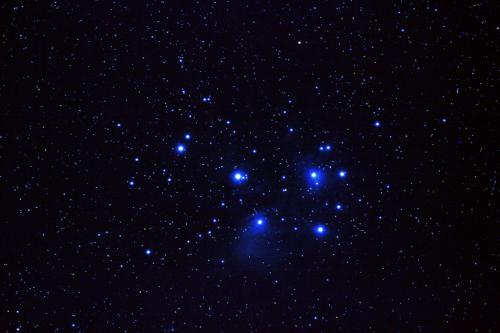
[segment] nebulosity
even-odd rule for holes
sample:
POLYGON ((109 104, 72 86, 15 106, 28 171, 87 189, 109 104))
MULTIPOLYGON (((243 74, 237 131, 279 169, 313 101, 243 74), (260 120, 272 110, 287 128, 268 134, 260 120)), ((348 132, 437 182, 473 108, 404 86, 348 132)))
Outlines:
POLYGON ((6 2, 0 9, 0 148, 1 256, 0 327, 5 332, 421 332, 498 332, 498 298, 495 293, 498 213, 497 195, 497 80, 498 28, 493 3, 372 2, 254 3, 204 1, 197 3, 121 1, 115 2, 6 2))

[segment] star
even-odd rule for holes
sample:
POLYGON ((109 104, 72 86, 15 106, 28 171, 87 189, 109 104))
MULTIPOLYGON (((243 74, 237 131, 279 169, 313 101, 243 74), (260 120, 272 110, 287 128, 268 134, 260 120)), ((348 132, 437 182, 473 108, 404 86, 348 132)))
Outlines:
POLYGON ((181 153, 181 154, 185 152, 186 149, 184 145, 182 144, 178 144, 176 148, 177 152, 181 153))
POLYGON ((259 214, 253 217, 251 224, 252 222, 253 228, 253 232, 257 234, 264 232, 267 229, 267 225, 266 227, 267 222, 266 218, 262 215, 259 214))
POLYGON ((341 178, 345 178, 347 174, 347 172, 343 170, 341 170, 338 172, 338 176, 341 178))
POLYGON ((150 256, 152 254, 152 250, 151 249, 147 249, 143 252, 148 256, 150 256))
POLYGON ((242 171, 237 170, 232 173, 231 178, 234 184, 240 184, 244 182, 248 179, 248 175, 242 171))
POLYGON ((318 225, 314 227, 314 231, 317 235, 321 235, 325 233, 326 231, 326 227, 322 225, 318 225))
POLYGON ((340 204, 336 204, 336 209, 338 210, 342 210, 342 205, 340 204))
POLYGON ((308 179, 309 185, 312 186, 312 185, 317 186, 321 185, 323 178, 323 173, 318 169, 311 169, 310 171, 309 169, 308 179))
POLYGON ((375 121, 374 124, 375 127, 380 127, 381 124, 380 121, 375 121))
POLYGON ((187 140, 191 139, 191 135, 188 133, 186 134, 185 135, 185 139, 187 140))

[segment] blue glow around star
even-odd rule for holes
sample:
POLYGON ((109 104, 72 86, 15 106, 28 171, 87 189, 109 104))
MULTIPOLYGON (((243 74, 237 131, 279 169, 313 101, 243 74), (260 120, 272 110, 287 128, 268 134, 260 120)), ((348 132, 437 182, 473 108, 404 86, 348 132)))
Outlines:
POLYGON ((152 254, 152 250, 151 249, 147 249, 143 252, 147 255, 150 256, 152 254))
POLYGON ((380 127, 381 124, 380 121, 375 121, 374 124, 375 127, 380 127))
POLYGON ((345 170, 341 170, 338 172, 338 176, 341 178, 345 178, 347 176, 347 172, 345 170))
POLYGON ((323 225, 317 225, 314 227, 314 231, 316 235, 323 235, 326 231, 326 227, 323 225))
POLYGON ((183 154, 186 150, 186 149, 185 145, 181 144, 178 144, 176 147, 176 151, 181 154, 183 154))
POLYGON ((336 204, 336 210, 340 210, 339 211, 343 209, 342 205, 340 204, 336 204))
POLYGON ((188 133, 186 134, 185 135, 185 139, 187 140, 191 139, 191 135, 188 133))
POLYGON ((268 225, 267 227, 268 222, 265 216, 264 216, 260 214, 253 216, 250 221, 250 228, 249 230, 254 234, 260 234, 264 233, 267 229, 268 225))
POLYGON ((255 228, 261 230, 266 226, 267 222, 264 216, 259 215, 255 217, 254 216, 253 222, 252 222, 255 228))
POLYGON ((248 179, 248 175, 244 172, 239 170, 235 170, 231 175, 231 179, 235 184, 239 184, 243 183, 248 179))
POLYGON ((307 176, 308 184, 311 186, 315 186, 313 187, 319 186, 323 183, 324 179, 324 175, 322 171, 318 169, 310 169, 308 172, 307 176))

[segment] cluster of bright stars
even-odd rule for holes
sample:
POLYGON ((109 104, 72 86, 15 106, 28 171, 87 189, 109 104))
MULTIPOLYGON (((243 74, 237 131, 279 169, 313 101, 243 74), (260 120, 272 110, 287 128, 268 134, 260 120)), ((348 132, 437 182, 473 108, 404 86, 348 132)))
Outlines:
MULTIPOLYGON (((241 170, 234 170, 231 174, 230 178, 234 184, 239 185, 245 183, 248 179, 248 174, 241 170)), ((315 186, 319 186, 324 176, 321 169, 310 169, 308 173, 308 178, 315 186)), ((185 141, 177 144, 174 150, 180 155, 184 154, 187 149, 185 142, 191 140, 191 135, 187 132, 184 136, 185 141)), ((314 226, 312 230, 318 236, 324 235, 327 230, 326 226, 322 224, 314 226)), ((254 223, 256 228, 263 228, 266 224, 266 219, 262 217, 256 217, 254 223)), ((319 150, 323 152, 327 152, 331 150, 332 146, 328 144, 319 146, 319 150)), ((347 171, 343 170, 339 170, 337 174, 338 178, 347 178, 347 171)), ((145 255, 150 256, 154 253, 150 248, 144 250, 145 255)), ((202 98, 202 102, 209 103, 211 99, 210 95, 202 98)), ((127 182, 130 187, 135 187, 135 181, 132 179, 127 182)), ((339 212, 344 207, 339 203, 335 207, 339 212)), ((376 127, 380 127, 381 123, 377 120, 372 124, 376 127)), ((134 161, 139 163, 139 157, 135 157, 134 161)), ((122 123, 118 123, 116 127, 122 127, 122 123)), ((293 132, 294 128, 289 128, 289 132, 293 132)), ((256 149, 251 152, 256 154, 256 149)), ((296 226, 293 230, 299 230, 296 226)))

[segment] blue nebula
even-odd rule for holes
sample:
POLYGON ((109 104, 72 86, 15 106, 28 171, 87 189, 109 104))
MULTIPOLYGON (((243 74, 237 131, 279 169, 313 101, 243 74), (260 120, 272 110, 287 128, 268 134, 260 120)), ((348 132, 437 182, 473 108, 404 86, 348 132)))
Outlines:
POLYGON ((347 172, 343 170, 341 170, 338 172, 338 176, 341 178, 345 178, 347 176, 347 172))
POLYGON ((182 154, 186 151, 186 147, 182 144, 178 144, 180 145, 177 145, 176 149, 178 153, 182 154))
POLYGON ((244 183, 248 178, 248 175, 242 171, 236 170, 231 174, 231 178, 233 182, 233 183, 238 184, 244 183))
POLYGON ((326 231, 326 227, 323 225, 316 225, 314 228, 314 230, 315 234, 319 235, 323 235, 326 231))

